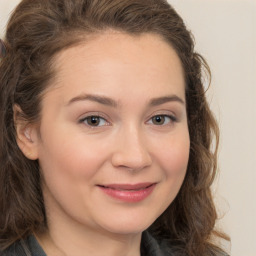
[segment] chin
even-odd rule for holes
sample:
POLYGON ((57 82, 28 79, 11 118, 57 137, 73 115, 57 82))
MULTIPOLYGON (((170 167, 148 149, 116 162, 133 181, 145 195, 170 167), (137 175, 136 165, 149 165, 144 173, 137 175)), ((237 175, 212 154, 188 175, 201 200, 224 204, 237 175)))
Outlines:
POLYGON ((137 219, 133 218, 129 218, 125 220, 123 219, 125 218, 116 219, 109 222, 101 225, 103 229, 107 230, 107 231, 112 233, 125 235, 132 234, 136 234, 141 233, 147 229, 155 220, 156 219, 150 219, 150 220, 144 217, 144 220, 140 218, 137 219))

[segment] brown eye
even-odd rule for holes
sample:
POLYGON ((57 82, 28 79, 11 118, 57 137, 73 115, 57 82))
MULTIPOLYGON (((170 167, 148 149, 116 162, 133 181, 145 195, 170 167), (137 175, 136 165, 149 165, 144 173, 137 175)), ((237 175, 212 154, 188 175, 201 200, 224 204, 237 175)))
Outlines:
POLYGON ((177 121, 176 117, 169 115, 157 115, 155 116, 154 116, 150 119, 149 123, 151 123, 151 124, 160 126, 161 125, 166 125, 170 123, 175 122, 177 121))
POLYGON ((98 126, 100 122, 100 118, 96 116, 92 116, 88 118, 87 121, 88 125, 94 126, 98 126))
POLYGON ((107 124, 107 121, 103 118, 99 116, 89 116, 85 118, 84 118, 79 122, 83 123, 87 124, 86 125, 94 127, 103 126, 107 124))
POLYGON ((156 125, 163 125, 165 122, 165 116, 160 115, 158 116, 154 116, 152 119, 152 123, 156 125))

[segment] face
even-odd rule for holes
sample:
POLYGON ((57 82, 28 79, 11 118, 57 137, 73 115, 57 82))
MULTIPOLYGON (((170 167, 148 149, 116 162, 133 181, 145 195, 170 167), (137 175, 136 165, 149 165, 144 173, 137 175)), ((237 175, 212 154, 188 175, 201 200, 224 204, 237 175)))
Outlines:
POLYGON ((40 164, 42 175, 42 186, 49 226, 59 223, 70 225, 76 223, 83 227, 99 232, 108 232, 118 234, 139 233, 146 229, 172 203, 182 184, 186 171, 188 160, 190 143, 187 122, 185 100, 185 85, 181 63, 174 50, 158 36, 149 34, 133 37, 124 33, 106 32, 105 34, 97 36, 81 45, 66 50, 60 53, 55 60, 57 76, 42 100, 42 117, 35 150, 40 164))

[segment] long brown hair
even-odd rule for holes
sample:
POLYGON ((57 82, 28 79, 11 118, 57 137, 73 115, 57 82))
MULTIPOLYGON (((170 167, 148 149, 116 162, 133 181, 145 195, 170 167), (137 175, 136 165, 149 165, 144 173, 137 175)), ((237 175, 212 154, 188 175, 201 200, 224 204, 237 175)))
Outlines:
POLYGON ((40 184, 40 175, 38 162, 27 159, 22 153, 16 143, 16 133, 13 112, 14 105, 19 105, 22 114, 21 118, 29 122, 40 122, 41 99, 44 92, 55 74, 53 60, 57 53, 73 45, 85 40, 85 36, 111 29, 122 31, 135 36, 144 33, 153 33, 159 35, 174 48, 182 63, 186 84, 186 99, 188 122, 191 144, 189 162, 185 179, 178 195, 165 212, 150 226, 150 231, 160 238, 166 238, 176 250, 176 255, 185 255, 194 256, 203 255, 218 248, 212 243, 213 234, 225 238, 223 234, 213 231, 217 217, 210 188, 216 174, 217 162, 216 158, 219 134, 218 127, 206 101, 205 90, 203 83, 204 73, 210 75, 210 71, 203 57, 195 52, 192 36, 185 26, 183 21, 173 8, 164 0, 27 0, 23 0, 14 11, 8 24, 5 41, 7 52, 6 56, 0 61, 0 197, 0 250, 6 248, 19 239, 24 238, 33 232, 47 228, 43 199, 40 184), (211 146, 214 141, 215 148, 211 146))

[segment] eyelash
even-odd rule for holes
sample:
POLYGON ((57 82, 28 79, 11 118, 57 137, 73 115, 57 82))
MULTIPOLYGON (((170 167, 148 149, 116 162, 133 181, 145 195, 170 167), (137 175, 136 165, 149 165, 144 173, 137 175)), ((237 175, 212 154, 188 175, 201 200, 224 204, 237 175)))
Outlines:
POLYGON ((163 124, 155 124, 153 125, 159 126, 163 126, 171 124, 169 123, 173 123, 177 122, 177 118, 173 115, 162 114, 158 114, 153 116, 148 120, 152 121, 149 123, 153 124, 153 120, 153 119, 158 117, 163 118, 164 118, 164 122, 165 122, 167 117, 168 118, 171 120, 166 124, 165 123, 163 124))
MULTIPOLYGON (((104 126, 107 126, 111 124, 106 120, 106 118, 105 117, 98 115, 89 115, 79 120, 79 123, 83 123, 87 126, 91 128, 96 128, 104 126), (88 123, 88 121, 90 118, 94 118, 99 120, 99 122, 102 122, 102 120, 107 124, 99 125, 92 125, 88 123)), ((145 123, 149 123, 156 126, 164 126, 169 125, 178 121, 176 117, 173 115, 162 114, 158 114, 153 116, 145 123), (166 124, 167 123, 154 124, 153 121, 154 118, 158 118, 156 117, 164 118, 164 122, 165 122, 167 117, 168 118, 171 120, 166 124)))
POLYGON ((108 126, 110 123, 106 120, 107 119, 99 115, 91 115, 87 116, 79 120, 79 123, 86 123, 84 124, 91 128, 95 128, 103 126, 108 126), (100 120, 100 123, 103 119, 104 120, 104 122, 108 123, 103 125, 98 126, 100 125, 93 126, 95 125, 90 125, 88 122, 88 120, 91 118, 95 118, 100 120))

